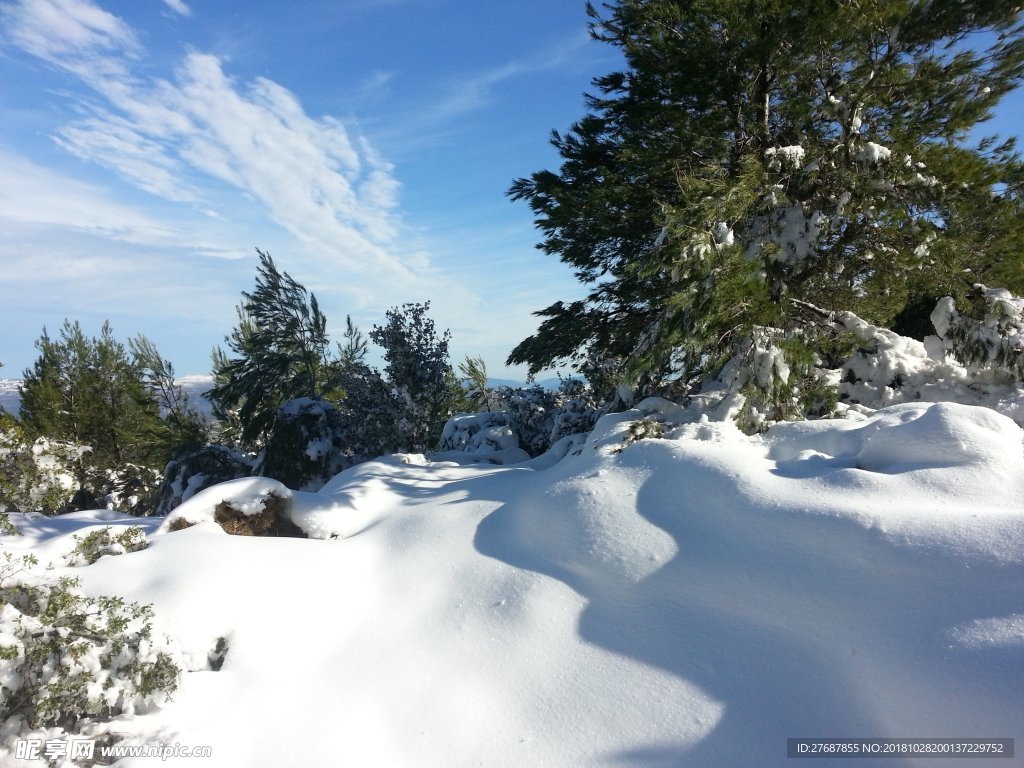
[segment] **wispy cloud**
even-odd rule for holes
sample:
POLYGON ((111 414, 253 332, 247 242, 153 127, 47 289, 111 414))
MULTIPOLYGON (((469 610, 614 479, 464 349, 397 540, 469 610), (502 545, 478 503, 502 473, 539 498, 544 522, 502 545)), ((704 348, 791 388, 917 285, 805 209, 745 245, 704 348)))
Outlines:
MULTIPOLYGON (((74 74, 105 99, 102 104, 79 104, 88 115, 63 126, 54 137, 60 146, 78 157, 111 169, 139 188, 170 201, 203 204, 201 179, 208 176, 233 186, 259 201, 274 221, 321 256, 341 260, 347 268, 411 278, 410 269, 389 248, 397 234, 397 184, 390 166, 363 137, 353 136, 342 122, 332 117, 311 118, 293 93, 265 77, 242 83, 228 74, 218 56, 195 52, 188 54, 170 79, 151 80, 134 77, 133 66, 144 53, 131 27, 88 0, 19 0, 2 8, 9 42, 60 69, 74 74)), ((164 0, 175 12, 184 13, 189 7, 177 0, 164 0)))
MULTIPOLYGON (((189 231, 178 224, 172 225, 115 200, 103 189, 41 166, 21 156, 0 148, 0 222, 23 228, 48 227, 89 235, 133 245, 163 248, 185 247, 208 256, 233 259, 249 253, 216 241, 198 231, 189 231)), ((9 253, 5 259, 14 258, 9 253)))
POLYGON ((10 41, 19 48, 64 70, 90 76, 103 75, 105 70, 112 75, 125 75, 123 60, 135 57, 142 49, 133 30, 119 18, 91 3, 80 0, 20 0, 0 8, 0 16, 5 24, 5 30, 10 41))
POLYGON ((182 0, 163 0, 164 3, 173 11, 183 16, 191 16, 192 14, 191 8, 182 0))
POLYGON ((503 84, 517 78, 545 73, 569 64, 590 39, 588 34, 577 34, 567 41, 532 58, 508 62, 500 66, 470 75, 449 84, 446 95, 439 101, 430 116, 436 120, 452 119, 471 111, 485 106, 493 100, 495 90, 503 84))

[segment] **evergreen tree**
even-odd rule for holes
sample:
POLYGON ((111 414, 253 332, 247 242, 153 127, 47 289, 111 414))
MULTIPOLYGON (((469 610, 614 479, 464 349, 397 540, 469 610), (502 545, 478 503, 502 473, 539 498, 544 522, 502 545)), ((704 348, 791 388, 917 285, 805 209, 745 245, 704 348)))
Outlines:
POLYGON ((531 372, 595 353, 623 361, 634 382, 657 382, 669 374, 692 383, 719 375, 732 359, 737 386, 755 386, 778 406, 802 388, 804 410, 821 397, 805 380, 813 366, 829 360, 843 344, 817 311, 851 310, 879 325, 919 323, 942 296, 963 297, 977 284, 997 284, 1019 293, 1024 288, 1021 165, 1012 141, 983 140, 971 145, 970 132, 1024 76, 1024 50, 1017 4, 1000 0, 690 0, 620 0, 599 10, 588 4, 592 34, 624 53, 626 69, 597 79, 588 115, 553 142, 564 160, 558 173, 544 171, 514 182, 510 196, 530 202, 545 238, 540 247, 571 265, 591 291, 585 300, 546 307, 538 332, 515 347, 508 362, 529 364, 531 372), (987 50, 973 51, 974 33, 986 33, 987 50))
POLYGON ((330 356, 326 320, 315 297, 286 273, 279 270, 269 253, 257 250, 260 261, 253 293, 243 292, 243 301, 238 310, 239 323, 226 340, 233 358, 218 349, 214 351, 214 386, 209 395, 216 416, 224 422, 238 424, 241 444, 251 446, 262 444, 272 428, 278 408, 286 401, 301 397, 320 398, 329 393, 334 367, 330 356))
POLYGON ((387 323, 383 326, 374 326, 369 337, 383 349, 386 362, 385 375, 402 404, 402 415, 398 429, 400 443, 406 451, 420 452, 435 448, 445 422, 451 414, 454 388, 459 388, 448 358, 448 344, 451 333, 446 330, 438 337, 433 320, 428 317, 429 303, 405 303, 401 308, 395 307, 386 312, 387 323))
POLYGON ((464 399, 466 403, 473 411, 490 411, 494 398, 488 380, 486 365, 482 356, 473 357, 467 356, 463 362, 459 364, 459 370, 465 390, 464 399))
POLYGON ((114 339, 110 324, 104 323, 99 338, 87 338, 78 323, 64 322, 59 339, 51 339, 45 330, 36 344, 40 354, 32 368, 25 371, 21 391, 20 422, 30 439, 45 438, 88 448, 81 457, 76 479, 82 491, 82 504, 95 505, 105 494, 134 486, 147 485, 154 470, 161 468, 168 457, 166 443, 157 437, 164 430, 155 396, 146 388, 143 367, 128 355, 124 345, 114 339))
POLYGON ((168 456, 197 449, 207 441, 209 429, 205 419, 183 389, 175 380, 174 368, 170 361, 163 358, 153 342, 143 335, 128 340, 133 360, 141 371, 145 385, 157 400, 162 416, 159 432, 154 436, 157 441, 165 444, 168 456))

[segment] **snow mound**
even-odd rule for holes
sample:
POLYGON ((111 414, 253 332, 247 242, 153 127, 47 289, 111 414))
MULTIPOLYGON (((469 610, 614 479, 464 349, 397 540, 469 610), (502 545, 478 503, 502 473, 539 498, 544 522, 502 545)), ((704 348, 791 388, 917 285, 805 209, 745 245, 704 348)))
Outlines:
POLYGON ((165 519, 159 530, 165 532, 172 530, 182 524, 192 525, 215 522, 215 515, 218 507, 225 505, 235 512, 246 517, 256 516, 265 512, 271 499, 277 499, 285 503, 285 511, 290 507, 293 491, 278 481, 263 477, 246 477, 221 483, 196 493, 173 510, 165 519))
MULTIPOLYGON (((746 436, 731 422, 713 422, 656 398, 631 411, 604 416, 586 440, 566 439, 554 453, 512 466, 435 462, 418 455, 388 457, 343 471, 316 493, 298 493, 258 477, 200 491, 174 514, 205 521, 223 500, 256 513, 269 497, 286 499, 290 518, 318 540, 227 536, 209 523, 152 538, 147 550, 77 569, 89 594, 117 594, 149 604, 186 652, 199 660, 223 637, 228 647, 221 671, 186 673, 174 700, 160 712, 113 723, 118 732, 213 747, 218 766, 351 765, 399 768, 578 766, 709 768, 786 765, 786 738, 797 736, 1024 738, 1024 457, 1019 426, 985 408, 929 402, 899 404, 860 418, 776 425, 763 436, 746 436)), ((19 519, 26 537, 0 537, 0 547, 36 550, 98 521, 87 518, 19 519)))
POLYGON ((769 458, 780 463, 817 457, 849 460, 849 466, 873 472, 891 473, 932 468, 966 468, 983 472, 1020 466, 1024 451, 1021 429, 1010 419, 987 408, 950 403, 918 403, 896 404, 878 411, 863 421, 827 420, 778 424, 768 430, 769 458))

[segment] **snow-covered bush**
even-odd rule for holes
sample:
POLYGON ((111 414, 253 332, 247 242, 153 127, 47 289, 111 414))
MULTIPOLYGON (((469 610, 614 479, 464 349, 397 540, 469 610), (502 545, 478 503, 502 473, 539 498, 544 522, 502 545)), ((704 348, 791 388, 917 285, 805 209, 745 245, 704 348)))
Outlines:
POLYGON ((53 514, 65 510, 78 487, 74 479, 75 467, 82 449, 45 438, 31 439, 13 419, 5 414, 0 416, 0 510, 53 514))
POLYGON ((83 718, 106 718, 143 711, 164 701, 176 689, 180 672, 176 653, 169 640, 153 633, 151 606, 128 603, 117 597, 90 598, 78 590, 78 580, 66 577, 48 584, 30 572, 37 562, 31 555, 17 560, 8 553, 0 564, 0 691, 2 708, 8 720, 5 730, 54 726, 71 729, 83 718))
POLYGON ((162 483, 162 473, 154 468, 136 464, 127 463, 112 469, 97 469, 90 472, 86 487, 80 490, 78 509, 99 508, 112 509, 134 514, 144 514, 152 508, 154 499, 162 483))
MULTIPOLYGON (((577 379, 565 379, 558 390, 551 391, 538 385, 530 387, 498 387, 491 392, 491 409, 495 418, 488 422, 488 427, 505 426, 510 430, 516 441, 515 445, 533 456, 541 455, 560 439, 568 435, 588 432, 605 410, 595 397, 593 391, 588 384, 577 379)), ((450 422, 446 427, 442 450, 465 450, 465 446, 478 432, 482 425, 469 421, 464 428, 450 422)), ((505 447, 512 447, 512 443, 506 443, 505 447)))
POLYGON ((353 464, 372 459, 385 454, 399 451, 402 447, 397 427, 401 420, 403 407, 392 388, 377 370, 361 362, 357 361, 348 365, 338 374, 337 383, 345 395, 333 405, 342 416, 344 450, 353 464))
POLYGON ((156 495, 152 515, 164 516, 200 491, 222 482, 249 476, 252 472, 254 460, 241 452, 225 446, 208 445, 175 458, 166 467, 162 483, 156 495))
POLYGON ((475 460, 496 463, 515 463, 529 458, 528 454, 520 448, 518 440, 510 425, 510 416, 505 413, 480 412, 471 414, 462 414, 449 419, 443 430, 437 458, 457 458, 471 457, 475 460))
POLYGON ((622 446, 619 451, 638 441, 649 439, 659 439, 663 438, 666 428, 663 422, 651 416, 645 416, 630 423, 627 432, 622 441, 622 446))
POLYGON ((146 549, 148 545, 144 532, 140 527, 136 526, 127 527, 115 535, 111 533, 112 528, 107 526, 81 537, 75 536, 76 545, 74 549, 67 557, 67 565, 74 567, 92 564, 104 556, 111 555, 118 555, 140 551, 146 549))
POLYGON ((872 324, 850 312, 827 312, 802 302, 807 315, 815 315, 820 334, 812 354, 798 336, 764 328, 760 338, 737 353, 722 370, 722 374, 690 398, 693 406, 714 420, 734 419, 745 432, 763 431, 776 422, 841 415, 851 409, 865 413, 899 403, 947 401, 989 407, 1024 425, 1024 388, 1019 367, 1022 344, 1020 313, 1024 302, 997 290, 984 294, 992 308, 980 322, 959 316, 951 299, 942 299, 931 316, 938 334, 922 342, 872 324))
POLYGON ((332 477, 353 463, 347 444, 342 416, 331 404, 323 400, 301 398, 286 402, 280 409, 266 445, 256 463, 253 473, 275 479, 296 490, 317 491, 332 477))
POLYGON ((976 373, 987 373, 991 376, 1024 380, 1024 298, 1018 297, 1003 289, 991 289, 977 284, 969 300, 973 305, 968 316, 960 314, 952 297, 942 298, 930 316, 944 351, 976 373))

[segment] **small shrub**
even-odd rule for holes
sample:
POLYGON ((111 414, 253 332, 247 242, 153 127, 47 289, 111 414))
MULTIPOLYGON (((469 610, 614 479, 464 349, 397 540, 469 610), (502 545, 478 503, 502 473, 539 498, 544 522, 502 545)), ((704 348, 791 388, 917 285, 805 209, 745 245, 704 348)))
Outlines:
POLYGON ((69 566, 82 566, 92 564, 105 555, 118 555, 140 551, 147 548, 148 544, 142 529, 137 526, 130 526, 117 535, 111 535, 112 527, 108 526, 82 537, 75 536, 76 547, 68 556, 67 561, 69 566))
POLYGON ((623 440, 623 446, 617 450, 620 452, 630 445, 638 441, 648 439, 659 439, 664 436, 665 428, 663 424, 649 417, 645 417, 631 423, 627 433, 623 440))
POLYGON ((21 531, 12 523, 6 511, 0 511, 0 534, 5 535, 21 535, 21 531))
POLYGON ((35 512, 51 515, 66 511, 77 486, 74 479, 84 448, 43 438, 32 439, 18 423, 6 413, 0 413, 0 507, 8 511, 35 512))
POLYGON ((180 671, 173 651, 165 639, 152 635, 152 607, 113 597, 90 598, 79 591, 79 580, 64 577, 51 584, 35 582, 39 580, 25 577, 37 562, 31 555, 16 561, 8 552, 0 567, 0 704, 9 717, 21 717, 30 728, 53 727, 72 729, 81 718, 106 718, 132 713, 165 699, 176 689, 180 671))
POLYGON ((264 503, 264 509, 256 514, 246 514, 232 505, 229 501, 221 501, 214 510, 214 519, 228 534, 246 536, 273 536, 305 538, 305 534, 287 516, 284 499, 271 493, 264 503))

